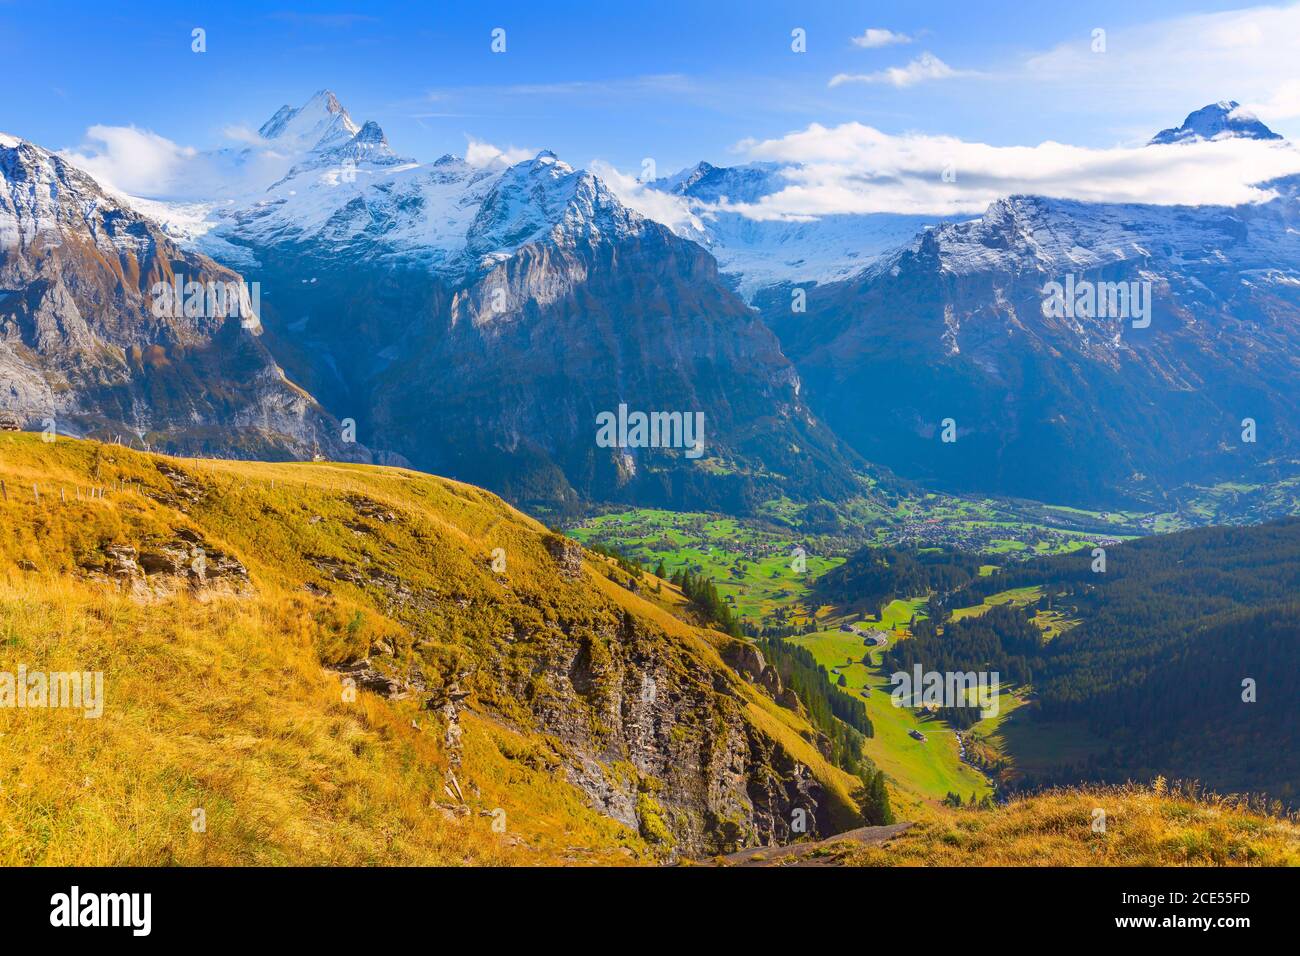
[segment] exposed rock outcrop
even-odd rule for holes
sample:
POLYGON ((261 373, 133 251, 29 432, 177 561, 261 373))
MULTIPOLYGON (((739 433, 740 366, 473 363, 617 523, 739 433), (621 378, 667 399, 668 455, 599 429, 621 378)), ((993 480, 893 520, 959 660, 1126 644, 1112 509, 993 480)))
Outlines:
POLYGON ((129 586, 135 596, 142 598, 161 597, 185 588, 204 598, 220 594, 237 595, 248 593, 251 587, 247 568, 238 559, 215 548, 198 533, 188 529, 179 529, 169 538, 149 538, 141 542, 140 547, 122 543, 106 543, 97 552, 82 559, 81 567, 89 576, 104 578, 129 586))
POLYGON ((559 566, 560 574, 568 580, 576 580, 581 574, 583 551, 581 544, 566 536, 559 534, 551 534, 546 537, 545 542, 548 551, 559 566))
MULTIPOLYGON (((725 852, 740 846, 782 842, 792 838, 793 810, 803 810, 809 833, 830 833, 832 815, 823 789, 801 763, 749 721, 734 673, 706 668, 682 655, 666 653, 665 642, 646 623, 626 618, 620 626, 601 629, 574 628, 564 637, 547 642, 548 652, 531 679, 518 688, 542 726, 570 746, 569 778, 606 812, 645 833, 647 814, 669 834, 676 852, 695 854, 725 852), (636 773, 624 776, 611 773, 609 767, 630 765, 636 773), (652 800, 643 792, 648 780, 654 782, 652 800)), ((757 663, 753 655, 741 650, 751 667, 757 663)))
POLYGON ((748 641, 738 640, 729 645, 723 652, 724 660, 734 669, 752 683, 762 687, 772 699, 782 706, 804 715, 805 712, 797 695, 792 688, 784 687, 776 668, 767 664, 760 649, 748 641))

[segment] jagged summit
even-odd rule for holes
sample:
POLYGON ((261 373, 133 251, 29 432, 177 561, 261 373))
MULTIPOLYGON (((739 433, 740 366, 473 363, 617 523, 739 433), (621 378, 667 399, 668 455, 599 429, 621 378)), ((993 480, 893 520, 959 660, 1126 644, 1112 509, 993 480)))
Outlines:
POLYGON ((367 121, 350 139, 341 144, 328 148, 317 148, 313 150, 314 162, 310 165, 351 162, 355 164, 368 163, 380 165, 415 162, 411 158, 398 156, 391 148, 381 127, 373 121, 367 121))
POLYGON ((316 441, 341 458, 359 460, 358 448, 335 440, 339 427, 307 392, 288 380, 260 338, 259 296, 235 272, 176 244, 156 222, 63 157, 32 143, 10 139, 0 144, 0 383, 0 410, 27 424, 55 418, 60 433, 108 438, 124 435, 146 436, 153 447, 175 453, 274 458, 307 456, 316 441), (182 312, 175 309, 160 291, 179 283, 204 290, 182 312), (230 308, 232 294, 240 304, 238 315, 230 308), (209 289, 223 292, 219 305, 209 289))
POLYGON ((370 144, 380 144, 387 145, 387 140, 382 130, 376 122, 367 120, 362 127, 354 137, 354 141, 370 144))
POLYGON ((649 183, 650 188, 676 195, 688 195, 693 187, 719 168, 705 161, 700 161, 694 165, 683 169, 671 175, 658 178, 649 183))
POLYGON ((1233 100, 1224 100, 1206 106, 1189 114, 1181 126, 1163 130, 1150 140, 1149 145, 1160 145, 1230 139, 1280 140, 1281 136, 1270 129, 1249 112, 1242 109, 1239 103, 1233 100))
POLYGON ((115 257, 120 253, 147 257, 156 243, 147 221, 133 211, 121 209, 118 199, 92 177, 60 156, 35 144, 0 133, 0 262, 9 248, 26 248, 43 236, 42 242, 63 234, 64 230, 72 231, 103 253, 115 257))
POLYGON ((282 107, 260 130, 261 135, 292 160, 292 165, 285 174, 270 185, 272 190, 307 174, 318 175, 324 170, 334 169, 333 182, 354 182, 359 169, 376 170, 415 163, 414 159, 396 154, 391 148, 381 127, 372 119, 358 126, 331 90, 320 90, 300 108, 282 107))
POLYGON ((282 140, 295 146, 282 151, 294 159, 287 171, 266 187, 247 193, 241 203, 216 210, 214 225, 196 244, 214 254, 252 266, 239 252, 251 242, 267 246, 287 242, 320 242, 362 260, 420 261, 442 274, 459 276, 511 254, 527 243, 547 241, 563 244, 634 234, 646 225, 641 215, 625 207, 606 185, 586 170, 576 170, 547 148, 513 165, 500 157, 475 164, 449 153, 429 163, 394 154, 381 127, 374 120, 357 127, 332 93, 323 90, 298 109, 282 108, 262 129, 280 153, 282 140), (338 129, 354 130, 345 140, 334 136, 338 129), (321 131, 322 140, 304 148, 321 131))
POLYGON ((753 202, 780 189, 785 183, 780 164, 769 162, 758 162, 729 167, 719 167, 701 160, 696 165, 671 176, 658 179, 651 184, 652 188, 704 202, 716 202, 724 199, 731 202, 753 202))
POLYGON ((317 92, 302 106, 296 109, 288 105, 282 106, 258 131, 263 139, 275 141, 276 145, 299 150, 322 150, 342 145, 362 130, 353 120, 332 91, 325 89, 317 92))
POLYGON ((644 223, 642 217, 624 206, 597 177, 586 171, 576 171, 549 150, 542 150, 536 157, 505 169, 484 199, 477 215, 466 236, 468 250, 479 255, 508 251, 549 236, 561 241, 582 236, 632 234, 644 223))

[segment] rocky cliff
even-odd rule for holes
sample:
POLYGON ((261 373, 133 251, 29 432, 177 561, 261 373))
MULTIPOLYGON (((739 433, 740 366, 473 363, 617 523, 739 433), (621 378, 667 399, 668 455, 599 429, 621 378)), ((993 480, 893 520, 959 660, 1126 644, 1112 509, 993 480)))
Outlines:
POLYGON ((180 250, 157 225, 58 157, 30 143, 3 136, 0 141, 0 404, 26 427, 64 434, 91 435, 184 454, 208 453, 273 459, 310 457, 316 449, 339 458, 365 459, 365 451, 343 442, 340 426, 305 392, 287 379, 260 339, 259 290, 203 255, 180 250))

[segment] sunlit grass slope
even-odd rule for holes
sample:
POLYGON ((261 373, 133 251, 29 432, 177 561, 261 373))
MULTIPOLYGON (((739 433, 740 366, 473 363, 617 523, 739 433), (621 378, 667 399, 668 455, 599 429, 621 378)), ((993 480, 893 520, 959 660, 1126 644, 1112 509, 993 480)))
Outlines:
MULTIPOLYGON (((594 654, 603 628, 632 625, 655 656, 711 697, 716 710, 700 720, 740 719, 819 780, 836 821, 851 827, 854 780, 819 755, 810 726, 725 668, 718 651, 729 638, 682 623, 666 609, 611 582, 590 557, 570 581, 558 577, 548 530, 480 489, 409 471, 329 463, 260 463, 166 459, 113 446, 25 434, 0 434, 0 670, 102 671, 105 689, 103 716, 94 720, 73 709, 0 708, 0 864, 525 864, 658 862, 666 857, 662 837, 601 814, 565 774, 566 745, 537 724, 545 635, 578 630, 594 654), (248 578, 226 575, 207 587, 118 585, 103 558, 106 544, 147 549, 181 534, 201 540, 211 568, 223 555, 244 565, 248 578), (370 657, 387 673, 416 687, 408 697, 390 699, 362 690, 349 699, 334 665, 370 657), (459 739, 452 744, 440 709, 421 706, 430 698, 460 700, 459 739), (496 548, 503 549, 504 571, 491 567, 496 548)), ((647 801, 661 782, 641 780, 647 801)), ((630 771, 613 763, 600 771, 612 775, 630 771)), ((599 720, 570 706, 576 720, 599 720)))
POLYGON ((1159 779, 1150 787, 1135 786, 1062 790, 1016 799, 993 809, 960 809, 918 823, 882 847, 843 847, 836 855, 838 862, 849 865, 1032 866, 1300 866, 1300 829, 1294 822, 1212 796, 1168 791, 1159 779))

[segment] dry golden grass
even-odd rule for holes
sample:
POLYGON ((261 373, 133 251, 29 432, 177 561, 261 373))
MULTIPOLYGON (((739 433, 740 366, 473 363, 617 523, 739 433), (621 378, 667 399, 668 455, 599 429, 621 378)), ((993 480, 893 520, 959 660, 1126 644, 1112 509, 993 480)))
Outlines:
POLYGON ((227 599, 201 604, 185 596, 143 605, 107 588, 57 578, 19 583, 12 574, 0 583, 0 669, 103 670, 106 702, 102 718, 88 719, 75 709, 0 709, 0 862, 10 864, 101 865, 142 864, 490 864, 562 862, 575 857, 571 846, 600 847, 592 859, 618 863, 645 853, 636 836, 586 807, 572 787, 503 757, 501 740, 519 736, 467 720, 464 753, 471 816, 449 818, 436 804, 445 803, 446 760, 435 730, 416 707, 363 694, 344 704, 338 678, 320 668, 309 618, 253 600, 227 599), (505 833, 494 832, 490 812, 504 809, 505 833), (193 831, 195 809, 206 814, 206 833, 193 831))
MULTIPOLYGON (((677 620, 663 605, 631 594, 590 566, 580 583, 559 585, 544 543, 545 528, 481 489, 409 471, 338 464, 169 460, 113 446, 26 434, 0 434, 0 670, 103 671, 106 705, 98 720, 65 709, 0 709, 0 864, 530 864, 658 862, 640 835, 598 812, 567 780, 556 742, 537 730, 527 706, 486 679, 474 684, 461 721, 461 765, 453 770, 464 801, 447 796, 452 777, 441 719, 412 701, 385 700, 364 692, 345 703, 339 678, 323 666, 368 654, 377 642, 389 644, 398 667, 474 659, 495 674, 514 666, 526 675, 533 659, 499 643, 507 607, 534 615, 537 632, 566 617, 601 625, 629 612, 663 633, 665 659, 691 679, 722 666, 716 644, 725 638, 677 620), (110 542, 140 546, 149 539, 171 540, 181 528, 199 532, 209 547, 236 556, 249 570, 243 597, 180 590, 146 596, 88 576, 82 567, 110 542), (438 594, 436 613, 392 618, 368 581, 335 580, 318 568, 321 557, 400 581, 415 594, 438 594), (182 470, 203 496, 185 503, 157 464, 182 470), (360 495, 397 515, 392 521, 365 520, 348 498, 360 495), (510 555, 504 578, 487 569, 494 546, 510 555), (191 827, 195 809, 205 813, 205 832, 191 827)), ((808 724, 758 700, 750 717, 824 777, 840 809, 848 809, 853 780, 828 765, 807 741, 808 724)))
POLYGON ((843 849, 838 856, 841 864, 869 866, 1246 866, 1300 866, 1300 829, 1295 822, 1244 807, 1237 802, 1213 796, 1171 792, 1158 779, 1152 787, 1133 786, 1060 790, 1014 800, 990 810, 947 810, 938 818, 918 823, 883 847, 843 849), (1093 832, 1094 810, 1105 810, 1105 833, 1093 832))
MULTIPOLYGON (((340 529, 316 529, 305 520, 313 513, 355 519, 339 498, 357 492, 405 512, 417 529, 427 574, 434 554, 464 574, 486 535, 524 555, 541 527, 479 489, 405 472, 344 466, 173 461, 214 493, 188 516, 146 494, 172 491, 149 456, 124 449, 62 439, 47 445, 34 435, 0 435, 0 528, 0 670, 103 671, 106 702, 102 718, 88 719, 77 710, 0 708, 0 864, 482 864, 621 863, 652 859, 639 835, 595 811, 547 760, 555 758, 535 738, 467 712, 464 719, 459 777, 465 808, 449 813, 448 762, 437 721, 410 701, 387 701, 364 692, 344 703, 340 679, 321 664, 404 632, 356 591, 321 600, 297 588, 314 573, 302 558, 310 551, 330 554, 340 529), (237 554, 250 570, 252 593, 242 597, 178 594, 146 600, 78 573, 77 562, 106 541, 137 542, 187 526, 201 531, 212 546, 237 554), (195 809, 205 813, 204 833, 193 827, 195 809), (108 486, 104 498, 90 498, 90 486, 108 486), (263 521, 269 510, 291 519, 263 521)), ((522 561, 511 570, 519 577, 538 573, 522 561)))

